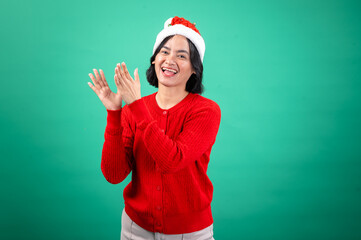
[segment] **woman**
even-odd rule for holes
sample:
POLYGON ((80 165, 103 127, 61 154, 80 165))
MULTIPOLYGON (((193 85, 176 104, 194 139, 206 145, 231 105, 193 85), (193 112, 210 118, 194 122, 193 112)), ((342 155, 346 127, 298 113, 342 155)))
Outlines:
POLYGON ((212 148, 219 128, 221 114, 219 106, 213 101, 199 95, 203 89, 202 83, 203 59, 205 48, 203 39, 193 24, 182 18, 175 17, 167 20, 163 30, 158 34, 146 78, 152 86, 158 87, 158 91, 148 96, 141 97, 138 69, 134 73, 134 80, 130 75, 124 62, 116 66, 114 78, 118 93, 113 93, 109 88, 102 69, 99 74, 94 68, 95 77, 90 73, 89 75, 94 84, 88 83, 107 109, 107 123, 104 136, 105 140, 102 153, 101 169, 105 178, 111 183, 116 184, 122 182, 132 171, 132 181, 124 188, 125 207, 122 214, 122 222, 121 239, 213 239, 213 220, 211 210, 213 186, 206 173, 212 148), (127 104, 122 108, 122 100, 127 104))

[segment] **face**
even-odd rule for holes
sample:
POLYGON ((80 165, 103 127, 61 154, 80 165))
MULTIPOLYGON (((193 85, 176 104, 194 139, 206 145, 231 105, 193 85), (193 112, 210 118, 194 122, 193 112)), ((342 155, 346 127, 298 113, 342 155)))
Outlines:
POLYGON ((155 70, 158 80, 158 86, 162 85, 166 87, 175 87, 181 90, 185 90, 187 81, 194 72, 190 59, 190 54, 189 45, 186 37, 180 35, 176 35, 168 40, 164 45, 156 56, 154 61, 151 63, 155 65, 155 70))

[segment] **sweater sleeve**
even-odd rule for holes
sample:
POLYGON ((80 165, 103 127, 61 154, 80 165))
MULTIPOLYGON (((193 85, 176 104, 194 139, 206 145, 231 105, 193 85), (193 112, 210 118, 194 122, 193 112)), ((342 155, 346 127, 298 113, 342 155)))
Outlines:
POLYGON ((178 171, 198 159, 207 151, 211 148, 215 141, 218 130, 220 125, 221 113, 219 106, 215 103, 196 108, 198 109, 188 116, 184 123, 182 131, 175 140, 170 138, 159 128, 157 121, 152 118, 146 105, 142 99, 139 99, 128 106, 137 124, 137 127, 143 131, 143 141, 149 153, 159 166, 163 172, 169 173, 178 171))
POLYGON ((105 140, 103 146, 101 164, 101 169, 104 176, 109 183, 116 184, 122 182, 128 175, 131 172, 132 168, 133 157, 132 148, 134 136, 127 120, 124 109, 118 110, 107 110, 107 123, 104 136, 105 140))

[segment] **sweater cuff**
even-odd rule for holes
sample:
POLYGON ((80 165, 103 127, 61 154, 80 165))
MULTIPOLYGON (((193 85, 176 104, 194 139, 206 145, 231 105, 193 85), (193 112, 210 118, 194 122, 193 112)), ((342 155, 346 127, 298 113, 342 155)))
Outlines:
POLYGON ((152 118, 146 105, 143 99, 141 98, 128 105, 129 108, 134 118, 134 119, 139 126, 144 126, 148 123, 152 121, 152 118))
POLYGON ((123 109, 115 110, 108 110, 107 108, 107 125, 109 128, 116 129, 121 127, 121 110, 123 109))

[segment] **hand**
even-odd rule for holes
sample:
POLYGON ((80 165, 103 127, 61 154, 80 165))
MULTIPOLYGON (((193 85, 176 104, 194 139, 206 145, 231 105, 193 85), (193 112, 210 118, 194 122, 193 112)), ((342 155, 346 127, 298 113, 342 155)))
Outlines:
POLYGON ((100 69, 99 71, 101 75, 102 76, 99 75, 97 70, 93 69, 96 79, 90 72, 89 75, 94 84, 94 87, 89 81, 88 84, 90 87, 97 95, 107 110, 117 110, 121 109, 122 105, 122 98, 121 94, 119 90, 119 87, 116 81, 117 88, 118 90, 116 94, 110 90, 110 89, 105 78, 103 71, 100 69))
POLYGON ((134 76, 135 80, 131 77, 128 71, 125 63, 124 62, 120 65, 118 62, 116 69, 115 67, 115 74, 114 78, 117 85, 118 86, 119 85, 118 89, 121 93, 121 95, 125 103, 129 105, 130 104, 135 101, 141 98, 140 83, 138 71, 137 67, 134 72, 134 76))

